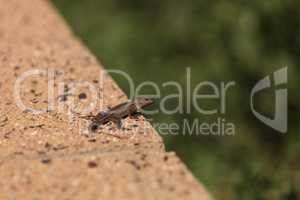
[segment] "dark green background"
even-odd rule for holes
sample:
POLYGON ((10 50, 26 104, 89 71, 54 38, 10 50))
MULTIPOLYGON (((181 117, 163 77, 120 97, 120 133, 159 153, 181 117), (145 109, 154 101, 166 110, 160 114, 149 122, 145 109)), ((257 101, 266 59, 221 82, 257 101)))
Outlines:
MULTIPOLYGON (((300 170, 299 104, 300 96, 299 92, 300 40, 300 0, 254 0, 250 1, 242 0, 229 1, 221 0, 214 1, 204 0, 177 1, 139 0, 54 0, 53 2, 71 25, 75 32, 101 61, 106 68, 123 70, 132 76, 136 84, 146 81, 153 81, 160 84, 173 79, 185 86, 185 67, 190 66, 192 71, 192 87, 201 82, 207 80, 218 84, 222 81, 235 81, 236 85, 227 97, 227 111, 225 115, 204 116, 194 111, 190 114, 181 114, 168 115, 161 113, 153 116, 155 122, 176 122, 180 124, 184 118, 189 120, 198 119, 202 122, 208 122, 220 116, 236 124, 236 134, 232 136, 165 136, 167 150, 174 150, 192 171, 217 199, 300 199, 300 170), (284 66, 288 66, 289 112, 289 130, 287 134, 277 132, 258 121, 251 113, 249 99, 251 89, 257 81, 284 66)), ((274 108, 274 91, 269 89, 255 103, 260 110, 272 116, 274 108)), ((124 80, 118 77, 114 77, 123 89, 128 93, 128 86, 124 80)), ((218 101, 203 102, 203 106, 210 108, 218 106, 218 101)), ((167 88, 162 91, 164 96, 175 91, 167 88)), ((178 102, 170 101, 170 108, 178 102)))

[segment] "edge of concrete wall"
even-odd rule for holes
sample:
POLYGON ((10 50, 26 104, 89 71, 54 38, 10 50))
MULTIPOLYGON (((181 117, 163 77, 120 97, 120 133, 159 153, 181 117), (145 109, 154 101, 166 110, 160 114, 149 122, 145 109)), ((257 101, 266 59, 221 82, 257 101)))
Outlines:
MULTIPOLYGON (((104 96, 96 106, 104 105, 105 108, 127 100, 127 98, 110 76, 99 77, 100 73, 105 71, 92 54, 73 35, 71 31, 62 18, 48 1, 42 0, 20 1, 16 0, 0 0, 0 73, 1 77, 0 86, 0 199, 27 199, 40 198, 55 199, 59 198, 66 199, 72 198, 79 199, 204 199, 212 199, 210 195, 194 177, 174 153, 165 152, 163 141, 159 135, 143 117, 136 119, 125 119, 126 129, 119 129, 107 124, 99 134, 90 135, 86 133, 88 122, 75 113, 70 114, 70 108, 74 103, 79 107, 88 105, 93 95, 84 83, 91 83, 97 90, 96 94, 104 96), (55 103, 54 108, 49 110, 49 77, 53 74, 53 99, 55 103), (47 110, 35 116, 29 109, 22 110, 16 103, 18 100, 28 107, 47 110), (69 90, 73 93, 66 99, 61 100, 61 90, 69 90), (86 93, 86 99, 79 98, 81 93, 86 93), (16 95, 16 88, 19 89, 19 100, 16 95), (99 82, 103 82, 103 86, 99 86, 99 82), (71 89, 76 86, 76 90, 71 89)), ((100 109, 94 109, 95 114, 100 109)))

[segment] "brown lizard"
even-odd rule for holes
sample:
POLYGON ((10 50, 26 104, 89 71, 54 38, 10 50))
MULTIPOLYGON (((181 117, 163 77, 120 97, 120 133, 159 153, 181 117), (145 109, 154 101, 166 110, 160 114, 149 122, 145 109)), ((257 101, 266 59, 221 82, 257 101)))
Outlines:
POLYGON ((148 98, 138 98, 132 101, 128 101, 120 104, 106 111, 99 112, 97 115, 93 116, 88 116, 84 118, 92 119, 90 120, 92 121, 89 126, 89 130, 92 132, 96 132, 99 128, 100 126, 109 122, 112 122, 117 124, 120 129, 122 125, 121 122, 122 119, 127 117, 128 116, 132 116, 140 112, 142 108, 146 107, 153 104, 153 100, 152 100, 148 98))

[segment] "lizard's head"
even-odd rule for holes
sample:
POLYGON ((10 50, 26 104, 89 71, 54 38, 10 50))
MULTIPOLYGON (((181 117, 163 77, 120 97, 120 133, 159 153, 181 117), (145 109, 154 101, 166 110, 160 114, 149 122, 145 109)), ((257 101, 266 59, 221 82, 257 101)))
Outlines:
POLYGON ((155 102, 153 100, 149 98, 139 97, 140 98, 136 98, 135 102, 139 108, 143 108, 147 106, 151 105, 155 102))

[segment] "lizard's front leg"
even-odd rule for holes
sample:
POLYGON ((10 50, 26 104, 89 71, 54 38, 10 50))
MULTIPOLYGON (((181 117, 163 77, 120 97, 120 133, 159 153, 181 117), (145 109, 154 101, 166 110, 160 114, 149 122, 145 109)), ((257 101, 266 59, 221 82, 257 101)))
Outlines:
POLYGON ((139 116, 143 115, 141 112, 137 111, 132 113, 128 116, 132 119, 138 119, 139 116))
POLYGON ((122 119, 120 118, 115 118, 111 120, 112 122, 116 124, 118 129, 121 129, 123 124, 122 121, 122 119))

